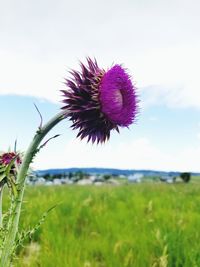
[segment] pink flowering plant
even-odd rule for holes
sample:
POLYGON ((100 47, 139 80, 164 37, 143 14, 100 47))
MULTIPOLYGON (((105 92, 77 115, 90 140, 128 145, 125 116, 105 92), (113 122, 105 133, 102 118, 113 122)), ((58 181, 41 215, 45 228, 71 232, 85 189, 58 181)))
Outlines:
POLYGON ((40 150, 49 140, 43 142, 46 135, 50 132, 52 128, 63 120, 68 119, 72 122, 72 128, 78 131, 77 137, 81 139, 86 138, 93 143, 103 143, 110 138, 110 133, 113 129, 119 132, 119 127, 127 127, 134 122, 138 111, 138 105, 136 89, 127 70, 120 65, 114 65, 106 71, 98 66, 97 61, 87 58, 87 64, 80 63, 80 71, 70 71, 71 77, 65 80, 66 89, 62 90, 63 97, 61 111, 45 124, 39 126, 29 146, 23 156, 16 152, 1 153, 0 158, 0 227, 1 231, 0 250, 1 256, 0 267, 9 267, 16 250, 17 246, 22 244, 23 240, 30 236, 40 226, 41 222, 32 230, 26 231, 22 233, 19 232, 19 222, 27 175, 31 164, 35 156, 40 150), (6 220, 2 212, 3 189, 7 184, 11 198, 10 206, 6 220))

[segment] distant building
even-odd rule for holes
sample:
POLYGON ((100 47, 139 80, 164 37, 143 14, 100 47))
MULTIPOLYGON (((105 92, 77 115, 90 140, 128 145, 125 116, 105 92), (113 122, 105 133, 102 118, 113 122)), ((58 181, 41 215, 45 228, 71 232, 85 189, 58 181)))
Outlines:
POLYGON ((129 175, 128 177, 128 181, 134 183, 140 183, 142 178, 143 178, 143 174, 141 173, 136 173, 132 175, 129 175))
POLYGON ((73 184, 73 183, 72 179, 66 178, 61 178, 61 183, 64 184, 73 184))
POLYGON ((119 178, 123 179, 127 178, 127 176, 122 174, 118 176, 120 177, 119 178))
POLYGON ((56 185, 61 185, 62 184, 61 179, 56 178, 56 179, 53 180, 53 184, 56 185))
POLYGON ((91 175, 90 178, 91 181, 94 182, 99 179, 98 178, 96 175, 91 175))
POLYGON ((160 177, 160 181, 168 183, 174 183, 175 182, 175 178, 169 175, 164 175, 160 177))

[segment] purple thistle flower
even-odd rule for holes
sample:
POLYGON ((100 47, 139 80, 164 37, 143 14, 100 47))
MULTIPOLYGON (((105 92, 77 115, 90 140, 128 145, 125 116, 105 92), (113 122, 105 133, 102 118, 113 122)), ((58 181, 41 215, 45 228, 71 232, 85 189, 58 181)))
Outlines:
POLYGON ((15 158, 16 158, 16 162, 18 166, 19 165, 22 163, 20 156, 13 152, 7 152, 9 153, 4 153, 1 155, 0 156, 0 165, 4 165, 5 166, 9 165, 11 161, 15 158))
POLYGON ((87 58, 87 66, 81 63, 80 62, 81 72, 75 71, 71 71, 72 79, 66 79, 67 90, 62 90, 65 98, 63 101, 65 105, 62 109, 66 110, 66 117, 69 117, 73 123, 71 127, 74 129, 79 129, 78 137, 82 139, 86 137, 94 143, 95 141, 103 143, 110 137, 110 131, 114 129, 119 132, 118 126, 127 127, 134 121, 137 113, 137 104, 136 89, 132 83, 130 77, 121 65, 115 65, 107 71, 100 69, 95 59, 93 62, 90 58, 87 58))

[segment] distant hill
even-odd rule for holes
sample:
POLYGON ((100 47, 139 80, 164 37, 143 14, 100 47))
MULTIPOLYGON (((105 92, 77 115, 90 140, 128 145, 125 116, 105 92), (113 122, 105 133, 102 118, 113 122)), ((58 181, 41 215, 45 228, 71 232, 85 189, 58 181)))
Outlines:
MULTIPOLYGON (((91 175, 99 175, 103 174, 116 175, 131 175, 136 173, 140 173, 144 175, 145 176, 161 176, 166 175, 177 176, 181 173, 179 172, 167 172, 163 171, 147 170, 120 169, 106 168, 80 168, 76 167, 74 168, 55 169, 39 170, 35 171, 36 174, 40 176, 43 176, 47 174, 52 175, 66 174, 73 173, 80 171, 87 173, 91 175)), ((200 173, 192 173, 192 175, 200 175, 200 173)))

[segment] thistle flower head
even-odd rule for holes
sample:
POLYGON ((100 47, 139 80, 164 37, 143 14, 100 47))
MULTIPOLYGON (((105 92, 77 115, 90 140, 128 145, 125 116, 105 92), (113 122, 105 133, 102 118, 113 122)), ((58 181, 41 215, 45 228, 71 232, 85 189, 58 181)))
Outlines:
POLYGON ((110 131, 114 129, 119 132, 119 126, 128 127, 135 119, 137 112, 137 103, 136 90, 127 71, 120 65, 115 65, 106 71, 98 66, 97 61, 87 58, 87 66, 80 62, 81 71, 71 71, 72 79, 66 79, 67 90, 62 90, 64 97, 64 107, 61 108, 66 110, 66 115, 73 123, 71 128, 80 130, 77 136, 82 139, 86 137, 94 143, 105 142, 110 136, 110 131))
POLYGON ((6 152, 8 153, 4 153, 0 155, 0 165, 2 165, 6 166, 10 164, 12 160, 16 158, 16 162, 18 166, 19 165, 22 163, 20 156, 14 152, 6 152))

